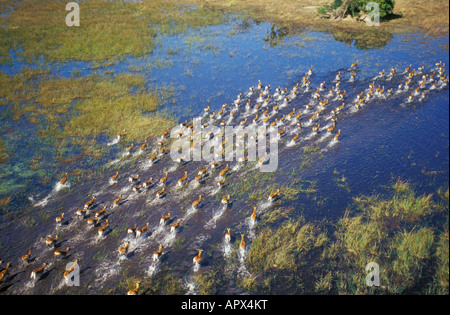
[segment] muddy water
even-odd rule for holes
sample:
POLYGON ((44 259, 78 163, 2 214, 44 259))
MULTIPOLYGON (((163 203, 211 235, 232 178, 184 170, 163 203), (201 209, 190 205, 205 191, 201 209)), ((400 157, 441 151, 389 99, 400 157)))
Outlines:
MULTIPOLYGON (((152 165, 147 160, 157 151, 159 139, 154 139, 143 151, 121 152, 111 157, 104 174, 97 178, 87 178, 82 182, 62 184, 54 183, 52 189, 32 196, 23 212, 14 223, 2 218, 0 258, 13 263, 9 280, 1 287, 3 293, 101 293, 117 287, 124 278, 151 278, 167 267, 184 281, 186 293, 197 294, 194 275, 213 268, 225 259, 232 272, 244 277, 249 273, 245 265, 246 251, 238 249, 241 234, 245 235, 248 250, 261 222, 252 223, 249 217, 255 205, 259 217, 280 207, 295 209, 292 217, 301 213, 309 219, 333 218, 341 216, 352 197, 362 194, 383 192, 385 185, 400 177, 412 181, 419 192, 432 192, 448 182, 448 88, 442 84, 432 90, 432 82, 425 84, 426 96, 423 100, 418 96, 408 103, 409 92, 397 92, 397 86, 407 80, 402 70, 411 63, 415 69, 423 65, 427 74, 432 73, 435 62, 442 60, 448 64, 448 55, 440 47, 445 40, 439 39, 423 42, 419 34, 398 36, 383 50, 361 51, 330 40, 327 34, 309 33, 318 40, 305 41, 305 37, 290 38, 283 47, 269 48, 263 44, 264 25, 253 25, 250 30, 233 36, 223 36, 228 33, 219 27, 210 44, 224 43, 215 53, 209 49, 199 49, 186 64, 187 44, 175 37, 165 39, 161 47, 175 47, 179 53, 172 57, 172 67, 151 72, 163 84, 168 82, 185 87, 175 96, 181 101, 169 108, 183 120, 202 114, 203 108, 210 104, 211 110, 217 112, 225 102, 228 108, 221 119, 211 122, 206 115, 202 121, 218 125, 220 121, 227 121, 237 95, 242 92, 241 104, 232 122, 236 124, 247 118, 249 123, 257 113, 260 125, 262 112, 269 107, 270 123, 295 109, 303 126, 300 130, 294 121, 286 119, 276 128, 287 129, 279 141, 279 165, 276 171, 253 187, 246 179, 260 177, 257 162, 238 163, 231 161, 223 188, 218 186, 219 172, 228 163, 222 162, 217 170, 209 170, 201 184, 193 181, 198 171, 209 165, 205 162, 176 163, 167 154, 159 157, 152 165), (375 96, 359 109, 355 107, 356 95, 367 90, 371 82, 387 90, 393 88, 393 94, 380 97, 375 96), (80 261, 81 279, 79 287, 66 287, 62 277, 65 265, 75 259, 80 261), (257 110, 245 110, 245 104, 250 99, 252 106, 258 103, 259 91, 247 95, 250 86, 257 86, 260 79, 263 87, 270 84, 270 102, 257 110), (268 187, 292 187, 297 192, 292 196, 286 194, 274 202, 269 202, 266 194, 259 194, 268 187), (274 114, 272 108, 284 100, 274 95, 276 87, 286 88, 288 94, 298 82, 298 94, 274 114), (70 248, 66 259, 55 258, 52 250, 43 243, 47 236, 59 236, 57 249, 70 248), (343 109, 335 116, 331 112, 344 103, 327 92, 336 85, 335 76, 341 71, 340 90, 346 92, 343 109), (30 280, 30 272, 44 263, 49 264, 38 282, 30 280), (82 220, 76 214, 92 197, 96 196, 94 205, 82 220), (106 212, 96 226, 89 226, 86 221, 106 206, 106 212), (310 66, 314 66, 309 90, 302 86, 302 77, 310 66), (387 74, 391 67, 399 67, 393 79, 377 78, 378 72, 386 68, 387 74), (149 229, 139 237, 126 233, 129 227, 143 228, 148 221, 149 229), (350 82, 351 63, 359 58, 360 62, 355 82, 350 82), (168 176, 163 197, 158 199, 155 194, 163 188, 159 181, 167 172, 168 176), (151 178, 155 184, 138 192, 132 188, 151 178), (32 250, 32 263, 24 264, 19 259, 28 249, 32 250), (195 266, 192 260, 200 248, 204 250, 201 263, 195 266), (314 98, 314 93, 322 81, 326 83, 318 101, 314 98), (117 249, 129 241, 128 254, 120 255, 117 249), (162 254, 158 261, 153 261, 153 254, 162 244, 162 254), (108 220, 109 226, 100 238, 97 231, 108 220), (231 228, 231 243, 223 242, 227 228, 231 228), (191 204, 200 194, 203 198, 197 210, 191 204), (54 219, 64 211, 65 217, 61 225, 56 224, 54 219), (173 233, 169 227, 180 219, 180 227, 173 233), (177 180, 188 173, 186 184, 179 186, 177 180), (229 205, 222 205, 221 199, 231 193, 229 205), (171 220, 160 226, 160 218, 169 214, 171 220), (336 127, 331 133, 326 130, 337 117, 336 127), (129 183, 129 176, 140 175, 137 182, 129 183), (319 110, 323 110, 312 123, 309 118, 319 110), (189 114, 182 111, 194 101, 189 114), (116 182, 110 179, 117 170, 119 174, 116 182), (180 76, 180 69, 187 69, 189 74, 180 76), (334 140, 337 130, 341 130, 341 138, 334 140), (315 193, 305 193, 305 188, 313 188, 315 193), (319 101, 329 100, 328 104, 321 107, 319 101), (294 144, 290 140, 298 133, 299 137, 294 144), (112 202, 119 196, 122 200, 116 205, 112 202), (321 125, 316 134, 311 127, 321 125), (206 72, 213 64, 214 74, 206 72), (302 42, 306 43, 300 49, 297 42, 302 42)), ((225 284, 222 293, 244 293, 231 284, 225 284)), ((139 62, 133 59, 116 66, 117 72, 139 62)), ((422 76, 415 75, 410 86, 416 88, 422 76)), ((104 145, 117 146, 113 139, 108 139, 104 145)), ((155 58, 164 53, 156 51, 155 58)), ((203 32, 211 34, 210 28, 203 32)))

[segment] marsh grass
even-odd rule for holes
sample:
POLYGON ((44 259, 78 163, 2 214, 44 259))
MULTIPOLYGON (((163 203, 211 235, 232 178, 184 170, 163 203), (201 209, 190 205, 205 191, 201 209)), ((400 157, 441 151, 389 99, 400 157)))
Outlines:
POLYGON ((173 97, 173 87, 149 88, 142 74, 123 74, 106 77, 95 74, 88 76, 63 79, 51 76, 46 69, 25 69, 13 76, 0 72, 0 96, 6 104, 6 115, 13 119, 9 123, 15 136, 0 140, 1 180, 0 193, 3 197, 26 187, 27 183, 32 184, 29 179, 35 179, 41 185, 48 185, 53 179, 50 169, 71 165, 89 160, 91 164, 109 155, 111 148, 103 146, 99 139, 114 137, 125 129, 127 134, 120 146, 135 142, 141 143, 145 140, 159 135, 166 129, 174 125, 174 119, 169 114, 157 111, 162 102, 168 103, 173 97), (15 179, 11 179, 10 174, 16 174, 15 179), (48 163, 52 164, 49 170, 48 163))
MULTIPOLYGON (((29 62, 35 60, 42 55, 49 61, 81 60, 102 62, 106 60, 113 62, 128 55, 138 57, 151 53, 158 43, 157 34, 173 34, 180 33, 199 26, 223 23, 222 13, 205 6, 201 6, 191 10, 184 10, 178 1, 153 0, 133 1, 123 1, 119 0, 105 1, 85 0, 80 5, 80 27, 66 27, 65 18, 68 13, 65 9, 65 4, 57 1, 46 0, 38 1, 26 0, 7 4, 12 8, 10 16, 0 20, 7 28, 0 28, 0 62, 7 63, 9 59, 9 49, 17 50, 22 49, 19 56, 29 62)), ((6 5, 0 2, 0 9, 4 10, 6 5)))
POLYGON ((299 215, 279 216, 272 222, 261 225, 257 232, 257 237, 252 242, 246 261, 251 276, 241 285, 257 292, 276 293, 360 294, 448 294, 448 190, 440 189, 439 198, 434 198, 430 195, 417 195, 408 181, 397 180, 391 187, 391 195, 360 196, 351 204, 343 217, 337 220, 318 222, 308 222, 299 215), (365 266, 370 262, 376 262, 380 267, 380 287, 368 287, 365 280, 367 273, 365 266), (447 220, 447 224, 442 225, 442 218, 447 220))

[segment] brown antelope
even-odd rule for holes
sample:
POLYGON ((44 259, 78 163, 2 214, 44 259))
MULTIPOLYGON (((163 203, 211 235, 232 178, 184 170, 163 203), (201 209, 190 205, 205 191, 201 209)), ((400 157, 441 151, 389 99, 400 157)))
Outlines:
POLYGON ((125 246, 119 248, 119 254, 121 255, 125 255, 127 253, 129 246, 129 241, 126 241, 125 244, 125 246))
POLYGON ((166 172, 165 176, 160 179, 160 183, 164 185, 165 185, 166 181, 167 183, 168 176, 168 172, 166 172))
POLYGON ((142 185, 136 185, 138 186, 134 186, 133 189, 134 192, 140 192, 140 191, 142 187, 142 185))
POLYGON ((89 220, 88 218, 87 224, 90 225, 96 226, 98 222, 98 218, 90 218, 89 220))
POLYGON ((202 175, 203 177, 204 173, 205 175, 208 169, 208 167, 207 165, 205 169, 200 169, 198 173, 198 175, 202 175))
POLYGON ((179 179, 178 180, 178 185, 181 186, 186 182, 187 178, 187 172, 185 172, 184 176, 179 179))
POLYGON ((201 255, 203 251, 204 250, 199 249, 201 250, 198 250, 198 255, 193 258, 193 263, 195 264, 199 264, 201 260, 201 255))
POLYGON ((141 151, 144 150, 147 144, 147 140, 144 141, 144 142, 139 148, 141 151))
POLYGON ((118 177, 119 174, 117 170, 116 173, 116 174, 111 177, 112 182, 113 181, 116 181, 118 177))
POLYGON ((196 200, 192 202, 192 207, 193 209, 197 209, 201 201, 201 195, 198 196, 200 197, 196 200))
POLYGON ((161 190, 156 193, 156 197, 159 198, 160 198, 164 195, 165 191, 165 187, 164 186, 161 190))
POLYGON ((21 258, 23 262, 28 262, 26 263, 30 262, 31 258, 31 250, 29 250, 27 254, 23 255, 21 258))
POLYGON ((57 241, 58 241, 58 235, 56 235, 55 238, 51 238, 51 237, 46 238, 45 243, 47 246, 51 246, 51 245, 55 246, 57 241))
POLYGON ((253 223, 256 222, 256 212, 257 208, 255 206, 253 210, 253 211, 250 218, 251 218, 251 220, 253 223))
POLYGON ((127 229, 127 233, 129 234, 133 234, 135 233, 137 228, 137 224, 136 223, 132 229, 131 227, 127 229))
POLYGON ((134 176, 130 175, 132 176, 129 176, 129 181, 130 183, 138 181, 139 177, 139 175, 134 176))
POLYGON ((280 192, 279 188, 276 192, 269 195, 268 201, 272 201, 279 197, 280 192))
POLYGON ((337 141, 339 139, 340 135, 340 130, 339 128, 338 132, 334 137, 335 140, 337 141))
POLYGON ((152 163, 156 160, 158 153, 159 152, 156 152, 150 157, 149 162, 152 163))
POLYGON ((126 135, 126 131, 124 128, 123 132, 117 135, 117 139, 119 140, 126 135))
POLYGON ((160 220, 159 225, 161 225, 161 226, 166 224, 166 221, 167 223, 170 219, 170 211, 167 216, 162 216, 160 220))
POLYGON ((219 175, 221 176, 225 175, 228 171, 229 170, 229 166, 228 163, 224 169, 220 171, 219 175))
POLYGON ((31 272, 31 274, 30 278, 34 280, 36 280, 38 275, 41 275, 43 272, 47 264, 45 263, 43 263, 42 267, 35 269, 31 272))
POLYGON ((62 213, 60 217, 56 217, 55 221, 56 221, 57 224, 61 224, 64 219, 64 213, 62 213))
POLYGON ((66 250, 55 250, 54 252, 54 256, 56 257, 60 256, 61 257, 65 257, 70 249, 71 248, 67 247, 66 250))
POLYGON ((95 213, 95 217, 98 218, 104 215, 106 211, 106 207, 105 205, 103 209, 98 211, 95 213))
POLYGON ((225 235, 225 240, 228 244, 231 240, 231 237, 230 228, 227 228, 227 233, 225 235))
POLYGON ((102 237, 109 226, 109 222, 107 218, 106 221, 106 223, 104 225, 99 228, 98 232, 98 236, 101 237, 102 237))
POLYGON ((171 233, 174 233, 176 230, 177 229, 179 228, 181 221, 181 219, 177 219, 179 220, 171 226, 171 233))
POLYGON ((241 238, 240 247, 241 250, 245 251, 246 245, 244 238, 244 234, 241 234, 241 238))
POLYGON ((122 199, 122 195, 118 195, 120 196, 116 198, 113 202, 113 204, 117 206, 121 200, 122 199))
POLYGON ((60 180, 60 184, 63 185, 67 182, 68 177, 68 173, 65 173, 65 176, 60 180))
POLYGON ((128 295, 137 295, 137 291, 138 293, 140 283, 138 282, 137 281, 135 288, 128 291, 127 294, 128 295))
POLYGON ((154 252, 153 257, 153 261, 155 261, 159 260, 160 255, 161 257, 162 251, 162 245, 159 245, 159 249, 158 250, 154 252))
POLYGON ((147 232, 149 226, 149 222, 147 222, 145 226, 142 228, 137 230, 136 232, 136 236, 137 238, 141 236, 142 234, 147 232))
POLYGON ((151 177, 148 181, 144 181, 142 186, 145 188, 146 188, 152 185, 152 179, 151 177))
POLYGON ((94 204, 96 196, 93 196, 92 199, 85 204, 85 209, 89 209, 94 204))
POLYGON ((228 205, 230 201, 230 195, 227 195, 227 197, 222 198, 221 203, 225 205, 228 205))
POLYGON ((134 144, 131 144, 131 145, 125 148, 125 149, 127 152, 131 151, 131 150, 134 146, 134 144))
POLYGON ((76 258, 73 264, 69 269, 65 271, 63 275, 64 279, 69 279, 69 275, 75 270, 75 266, 78 264, 78 260, 76 258))

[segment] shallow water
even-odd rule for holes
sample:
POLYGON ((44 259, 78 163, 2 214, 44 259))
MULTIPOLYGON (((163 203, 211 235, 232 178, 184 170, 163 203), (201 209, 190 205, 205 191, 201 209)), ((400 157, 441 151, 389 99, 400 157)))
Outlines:
MULTIPOLYGON (((415 68, 423 65, 429 74, 437 61, 448 63, 448 52, 441 48, 449 38, 424 38, 423 34, 397 34, 385 48, 365 51, 337 42, 328 34, 309 32, 286 38, 282 44, 272 47, 263 41, 270 24, 251 24, 244 28, 235 28, 242 21, 234 20, 223 25, 207 27, 184 34, 161 38, 161 44, 152 55, 140 59, 128 58, 107 68, 115 73, 128 72, 130 67, 143 68, 149 63, 163 62, 166 66, 143 71, 150 85, 175 87, 175 104, 169 103, 160 109, 174 114, 181 122, 202 114, 204 107, 210 105, 212 112, 219 110, 224 103, 231 107, 238 94, 245 93, 260 80, 265 85, 270 84, 272 95, 278 86, 290 90, 313 65, 310 91, 301 93, 269 121, 288 113, 294 108, 304 111, 301 120, 306 125, 314 110, 306 111, 305 105, 312 101, 312 95, 322 81, 327 90, 336 84, 332 81, 338 72, 342 72, 341 90, 347 90, 346 105, 338 117, 336 129, 330 136, 323 127, 330 125, 330 111, 342 103, 330 97, 330 102, 314 124, 320 123, 322 128, 316 136, 309 126, 297 131, 289 121, 284 122, 288 132, 279 142, 279 165, 269 181, 262 181, 263 187, 244 187, 245 194, 232 196, 230 206, 221 205, 220 200, 234 189, 259 172, 252 161, 240 167, 232 162, 225 186, 220 188, 216 184, 218 171, 209 172, 203 184, 193 183, 193 177, 208 164, 194 161, 179 166, 166 155, 151 167, 146 161, 156 147, 156 139, 144 153, 124 157, 112 139, 105 139, 104 145, 116 148, 107 158, 109 164, 102 176, 60 187, 53 182, 45 189, 34 188, 26 193, 29 198, 12 221, 2 216, 0 259, 14 263, 12 280, 1 291, 7 293, 100 293, 115 288, 124 277, 152 277, 164 268, 170 267, 177 276, 183 279, 188 294, 197 294, 194 274, 212 268, 223 259, 229 260, 229 267, 242 277, 248 274, 245 264, 245 252, 240 252, 237 244, 242 233, 246 235, 247 251, 258 231, 258 221, 252 225, 248 219, 255 205, 259 216, 280 207, 294 207, 296 216, 301 213, 309 219, 319 219, 340 217, 353 197, 363 194, 383 193, 388 185, 400 177, 413 183, 418 193, 431 192, 448 184, 449 150, 448 87, 430 92, 424 100, 406 103, 408 92, 372 100, 359 110, 354 110, 353 102, 357 94, 366 89, 380 70, 398 67, 398 73, 392 80, 378 79, 375 84, 395 88, 406 80, 401 73, 410 63, 415 68), (311 194, 300 191, 292 196, 284 196, 273 203, 256 193, 269 185, 307 188, 312 187, 318 191, 311 194), (92 196, 96 195, 96 203, 88 216, 107 206, 106 214, 98 227, 88 227, 85 220, 76 217, 76 213, 92 196), (68 288, 60 283, 65 264, 76 258, 81 262, 81 286, 68 288), (69 256, 62 261, 56 260, 43 242, 46 236, 59 234, 58 248, 71 247, 69 256), (152 178, 157 184, 140 192, 133 192, 127 176, 138 174, 143 181, 152 178), (43 262, 51 263, 46 274, 36 284, 29 284, 29 273, 43 262), (138 230, 148 222, 150 230, 137 238, 127 235, 126 229, 137 224, 138 230), (158 182, 167 170, 169 174, 165 197, 158 199, 155 195, 161 188, 158 182), (29 266, 23 266, 19 257, 31 248, 35 259, 29 266), (348 82, 350 75, 349 67, 356 59, 360 64, 355 82, 348 82), (198 249, 205 249, 204 258, 199 265, 193 265, 192 260, 198 249), (118 249, 126 240, 130 240, 130 250, 126 256, 119 256, 118 249), (110 227, 102 237, 97 237, 97 228, 109 219, 110 227), (155 263, 151 257, 161 244, 164 248, 161 258, 155 263), (188 171, 188 184, 177 188, 177 180, 188 171), (170 224, 159 226, 159 219, 169 212, 171 216, 170 224), (57 227, 53 219, 65 212, 66 221, 57 227), (232 242, 226 245, 223 240, 227 228, 231 228, 232 242), (191 204, 201 193, 203 201, 198 209, 193 209, 191 204), (181 219, 181 227, 174 233, 170 232, 170 225, 181 219), (343 132, 338 142, 332 139, 338 128, 343 132), (288 143, 296 132, 300 137, 294 145, 288 143), (122 202, 114 207, 112 201, 122 194, 122 202), (311 156, 303 148, 317 148, 311 156), (117 183, 109 180, 119 170, 117 183)), ((50 65, 51 71, 65 77, 78 70, 87 75, 92 71, 87 63, 71 62, 61 65, 50 65)), ((21 70, 19 64, 15 67, 3 66, 0 70, 10 73, 21 70)), ((234 121, 253 116, 241 109, 234 121)), ((225 285, 222 293, 241 292, 235 287, 225 285)), ((256 93, 249 98, 256 105, 256 93)), ((413 81, 414 88, 420 77, 416 76, 413 81)))

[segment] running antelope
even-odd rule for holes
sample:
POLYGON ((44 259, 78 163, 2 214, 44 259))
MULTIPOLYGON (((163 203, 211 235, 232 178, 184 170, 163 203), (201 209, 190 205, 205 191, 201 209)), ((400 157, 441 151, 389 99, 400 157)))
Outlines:
POLYGON ((147 231, 149 226, 149 222, 147 222, 145 226, 142 228, 137 230, 136 233, 136 237, 139 238, 143 233, 147 233, 145 232, 147 231))
POLYGON ((222 198, 221 203, 225 205, 228 205, 230 201, 230 195, 227 195, 227 197, 222 198))
POLYGON ((65 257, 70 249, 71 248, 67 247, 66 250, 55 250, 54 252, 54 256, 57 257, 65 257))
POLYGON ((51 245, 55 246, 57 241, 58 241, 58 235, 56 235, 55 238, 51 238, 51 237, 46 238, 45 242, 46 246, 51 246, 51 245))
POLYGON ((128 295, 137 295, 137 291, 138 293, 140 283, 138 282, 137 281, 135 288, 128 291, 127 294, 128 295))
POLYGON ((60 180, 60 184, 63 185, 67 182, 68 177, 68 173, 65 173, 65 176, 60 180))
POLYGON ((161 190, 156 193, 156 197, 159 198, 160 198, 164 195, 165 191, 165 187, 163 187, 162 190, 161 190))
POLYGON ((168 176, 168 172, 166 172, 165 176, 160 179, 160 183, 164 185, 165 185, 166 181, 167 183, 168 176))
POLYGON ((219 175, 221 176, 225 175, 228 171, 229 170, 229 166, 228 163, 224 169, 220 171, 219 175))
POLYGON ((93 196, 92 199, 85 204, 85 209, 89 209, 94 204, 96 196, 93 196))
POLYGON ((62 213, 60 217, 56 217, 55 221, 56 221, 57 224, 61 224, 63 222, 64 218, 64 213, 62 213))
POLYGON ((119 140, 126 135, 126 131, 124 128, 123 132, 117 135, 117 139, 119 140))
POLYGON ((119 205, 120 200, 121 202, 122 196, 123 195, 118 195, 120 196, 116 198, 113 202, 113 203, 115 206, 119 205))
POLYGON ((170 211, 167 216, 162 216, 159 223, 160 226, 165 225, 170 219, 170 211))
POLYGON ((145 188, 150 187, 152 184, 152 179, 151 177, 148 181, 144 181, 142 186, 145 188))
POLYGON ((161 257, 162 251, 162 246, 160 243, 159 248, 158 250, 154 252, 153 257, 153 261, 155 261, 159 260, 160 255, 161 257))
POLYGON ((21 257, 22 262, 27 263, 29 263, 31 260, 31 250, 29 250, 27 254, 26 254, 21 257))
POLYGON ((131 227, 127 229, 127 233, 129 234, 133 234, 135 233, 137 228, 137 224, 135 224, 134 227, 131 227))
POLYGON ((119 254, 121 255, 125 255, 127 253, 129 246, 129 241, 126 241, 124 246, 120 247, 119 250, 119 254))
POLYGON ((107 218, 106 221, 106 223, 104 225, 99 228, 98 232, 98 236, 101 237, 102 237, 109 226, 109 222, 107 218))
POLYGON ((181 221, 181 219, 177 219, 179 220, 171 226, 171 233, 174 233, 176 230, 177 229, 179 228, 181 221))
POLYGON ((241 234, 241 236, 240 249, 243 251, 245 251, 246 247, 246 243, 244 238, 244 234, 241 234))
POLYGON ((201 197, 202 199, 201 195, 198 196, 200 197, 196 200, 192 202, 192 207, 193 209, 197 209, 201 201, 201 197))
POLYGON ((334 137, 335 140, 337 141, 339 139, 341 131, 340 130, 339 128, 338 132, 334 137))
POLYGON ((129 176, 129 182, 132 183, 138 181, 139 177, 139 175, 135 175, 137 176, 129 176))
POLYGON ((106 210, 106 206, 105 205, 103 209, 96 212, 95 215, 96 218, 99 218, 105 214, 106 210))
POLYGON ((272 201, 278 198, 280 193, 280 192, 279 188, 275 193, 270 194, 269 198, 268 196, 268 201, 272 201))
POLYGON ((181 186, 186 182, 187 178, 187 172, 185 172, 184 176, 179 179, 178 180, 178 185, 181 186))
POLYGON ((124 149, 128 152, 132 151, 131 150, 134 146, 134 144, 132 144, 124 149))
POLYGON ((225 235, 225 240, 228 244, 231 240, 231 237, 230 228, 227 228, 227 233, 225 235))
POLYGON ((251 220, 254 224, 256 221, 256 212, 257 208, 255 206, 253 210, 253 211, 250 218, 251 218, 251 220))
POLYGON ((45 268, 47 264, 45 263, 43 263, 42 267, 35 269, 31 272, 31 274, 30 278, 34 280, 36 280, 38 275, 41 275, 44 271, 45 268))
POLYGON ((76 259, 75 259, 73 264, 69 269, 65 271, 63 275, 64 279, 69 280, 69 277, 71 273, 75 270, 75 266, 78 264, 78 260, 76 259))
POLYGON ((201 260, 201 255, 203 251, 204 250, 199 249, 201 250, 198 250, 198 255, 193 258, 193 263, 195 264, 199 264, 201 260))

